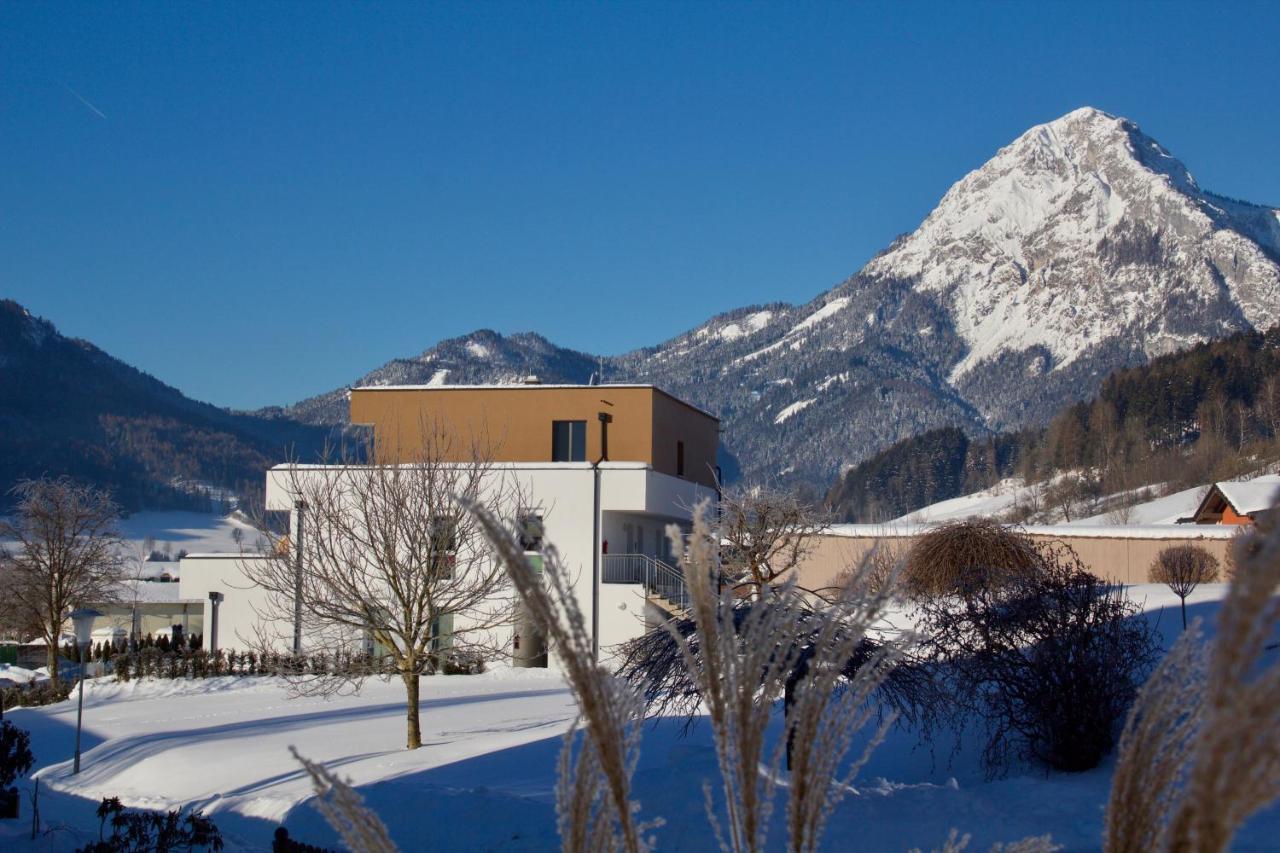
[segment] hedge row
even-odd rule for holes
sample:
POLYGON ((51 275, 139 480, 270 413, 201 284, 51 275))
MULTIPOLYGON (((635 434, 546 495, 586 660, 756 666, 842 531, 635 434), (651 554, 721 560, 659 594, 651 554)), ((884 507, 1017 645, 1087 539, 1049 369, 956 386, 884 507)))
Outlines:
POLYGON ((6 710, 16 707, 31 707, 52 704, 68 698, 73 684, 66 681, 56 682, 48 680, 24 685, 13 686, 0 689, 0 705, 6 710))
MULTIPOLYGON (((211 653, 201 649, 166 653, 152 647, 135 652, 117 654, 111 660, 117 680, 122 681, 143 677, 185 679, 227 676, 281 676, 320 675, 360 677, 398 674, 390 657, 340 652, 303 655, 226 651, 220 650, 211 653)), ((441 671, 445 674, 475 674, 484 671, 484 662, 476 656, 449 653, 431 660, 427 673, 441 671)))

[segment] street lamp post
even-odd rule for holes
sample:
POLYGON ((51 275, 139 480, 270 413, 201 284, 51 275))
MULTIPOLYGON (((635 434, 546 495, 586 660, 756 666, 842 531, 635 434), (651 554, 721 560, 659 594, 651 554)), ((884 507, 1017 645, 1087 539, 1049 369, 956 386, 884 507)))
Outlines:
POLYGON ((219 607, 224 598, 224 594, 216 591, 209 591, 208 596, 210 603, 210 610, 211 616, 210 623, 210 634, 208 642, 208 651, 211 653, 216 652, 218 648, 218 621, 219 607))
POLYGON ((95 619, 104 614, 91 608, 80 608, 69 613, 73 624, 77 646, 80 652, 80 679, 73 775, 79 774, 81 766, 81 736, 85 682, 85 654, 91 643, 92 627, 95 619))

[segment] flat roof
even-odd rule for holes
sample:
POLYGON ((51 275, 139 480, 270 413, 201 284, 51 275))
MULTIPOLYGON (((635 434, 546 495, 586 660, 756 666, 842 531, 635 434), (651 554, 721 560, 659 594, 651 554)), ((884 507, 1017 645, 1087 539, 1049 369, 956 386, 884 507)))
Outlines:
MULTIPOLYGON (((544 461, 522 462, 493 462, 485 463, 486 467, 492 470, 544 470, 561 471, 572 470, 589 471, 596 467, 602 470, 653 470, 648 462, 604 460, 596 465, 590 462, 556 462, 544 461)), ((367 467, 364 463, 341 464, 304 463, 278 463, 268 470, 320 470, 348 468, 358 471, 367 467)), ((469 462, 438 463, 440 467, 467 467, 473 464, 469 462)), ((413 467, 415 463, 395 463, 404 467, 413 467)), ((654 471, 657 475, 671 477, 675 476, 654 471)), ((197 555, 187 554, 188 557, 197 555)))
POLYGON ((463 390, 527 390, 534 391, 547 389, 554 390, 625 389, 647 389, 663 395, 699 413, 719 422, 719 417, 653 384, 635 383, 607 383, 599 385, 565 384, 537 384, 511 383, 513 384, 445 385, 415 384, 403 385, 371 385, 350 387, 349 391, 429 391, 433 392, 463 390))

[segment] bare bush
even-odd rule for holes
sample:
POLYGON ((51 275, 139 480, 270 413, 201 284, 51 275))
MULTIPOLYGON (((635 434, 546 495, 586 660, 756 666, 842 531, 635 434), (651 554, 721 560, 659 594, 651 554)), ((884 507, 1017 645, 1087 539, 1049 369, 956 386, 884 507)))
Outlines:
POLYGON ((812 551, 817 536, 827 525, 827 514, 797 496, 763 488, 732 487, 724 491, 720 505, 721 569, 728 581, 757 595, 788 574, 812 551))
POLYGON ((1197 621, 1184 633, 1140 693, 1126 721, 1107 811, 1104 848, 1112 853, 1136 851, 1225 851, 1244 820, 1280 798, 1280 663, 1275 660, 1273 638, 1280 621, 1280 602, 1275 595, 1280 579, 1280 530, 1251 534, 1247 547, 1238 550, 1240 564, 1219 613, 1215 638, 1206 648, 1197 621))
MULTIPOLYGON (((637 688, 649 715, 683 717, 689 729, 695 723, 702 708, 701 694, 676 636, 684 638, 686 647, 696 659, 701 653, 697 623, 691 616, 670 619, 663 631, 651 631, 622 645, 619 653, 617 675, 637 688)), ((875 699, 879 706, 926 737, 934 725, 936 709, 946 700, 931 672, 928 661, 923 660, 904 642, 905 655, 877 687, 875 699)), ((802 673, 804 661, 818 641, 823 620, 817 608, 828 606, 825 600, 811 604, 807 601, 797 605, 794 615, 796 633, 786 641, 797 648, 795 668, 785 677, 792 682, 802 673)), ((864 664, 881 650, 882 640, 864 635, 852 650, 842 669, 843 678, 852 679, 864 664)), ((752 609, 773 607, 771 602, 736 600, 732 608, 733 630, 741 636, 743 623, 752 609)), ((867 590, 874 592, 890 588, 878 583, 875 566, 868 565, 867 590)), ((828 598, 836 598, 839 590, 828 590, 828 598)), ((854 575, 850 574, 841 590, 853 582, 854 575)))
POLYGON ((1180 599, 1183 629, 1187 628, 1186 599, 1199 584, 1216 582, 1219 574, 1219 565, 1217 559, 1203 548, 1192 545, 1182 545, 1162 549, 1149 569, 1148 578, 1150 582, 1165 584, 1180 599))
POLYGON ((911 596, 963 594, 1025 579, 1036 572, 1040 564, 1040 557, 1031 541, 1015 529, 990 520, 981 519, 953 522, 941 526, 920 537, 908 553, 903 569, 902 587, 911 596))
POLYGON ((952 696, 951 714, 959 727, 972 715, 984 719, 988 737, 983 756, 991 773, 1005 768, 1014 760, 1030 760, 1058 770, 1079 771, 1094 767, 1113 748, 1119 724, 1154 661, 1157 649, 1152 630, 1145 620, 1133 618, 1138 608, 1124 598, 1122 588, 1107 584, 1084 569, 1073 551, 1063 546, 1039 548, 1036 569, 1007 577, 1002 584, 972 587, 967 594, 921 600, 921 630, 930 637, 928 645, 952 696))

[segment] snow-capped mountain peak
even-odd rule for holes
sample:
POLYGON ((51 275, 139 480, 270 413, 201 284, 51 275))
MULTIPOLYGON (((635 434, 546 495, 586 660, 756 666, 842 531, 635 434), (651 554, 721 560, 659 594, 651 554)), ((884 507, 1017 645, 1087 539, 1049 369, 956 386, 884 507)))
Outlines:
POLYGON ((947 302, 967 351, 947 376, 953 385, 980 364, 1004 353, 1043 347, 1051 358, 1050 370, 1064 369, 1102 341, 1123 334, 1133 336, 1147 357, 1201 340, 1220 331, 1169 316, 1167 309, 1180 301, 1210 307, 1217 316, 1237 314, 1256 327, 1280 320, 1280 274, 1264 249, 1246 236, 1250 230, 1203 193, 1185 166, 1131 122, 1092 108, 1082 108, 1051 122, 1033 127, 951 188, 913 235, 870 263, 862 275, 911 279, 919 289, 937 293, 947 302))
MULTIPOLYGON (((1026 131, 952 186, 918 228, 895 241, 850 279, 799 307, 780 303, 744 307, 719 315, 659 345, 605 360, 558 348, 536 335, 501 336, 487 330, 440 343, 417 359, 393 361, 361 382, 504 382, 532 372, 557 381, 585 381, 603 369, 605 381, 652 381, 723 417, 726 475, 732 478, 736 463, 752 481, 806 481, 821 489, 841 470, 895 441, 935 427, 960 426, 976 434, 1031 424, 1096 391, 1108 372, 1211 338, 1280 322, 1280 210, 1218 196, 1201 188, 1183 163, 1129 120, 1087 106, 1026 131)), ((344 416, 340 398, 329 396, 299 404, 303 418, 344 416)))

